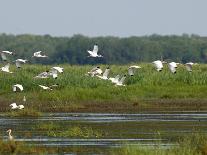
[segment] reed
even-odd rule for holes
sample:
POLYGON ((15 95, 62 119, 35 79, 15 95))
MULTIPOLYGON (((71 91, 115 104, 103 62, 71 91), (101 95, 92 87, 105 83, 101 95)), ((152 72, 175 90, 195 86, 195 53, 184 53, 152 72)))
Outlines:
MULTIPOLYGON (((139 65, 143 68, 138 70, 132 78, 128 76, 125 83, 127 87, 116 87, 109 81, 101 80, 95 77, 90 77, 85 75, 93 66, 88 65, 82 66, 73 66, 65 64, 61 65, 65 71, 59 75, 58 79, 34 79, 33 77, 46 70, 50 69, 53 66, 33 65, 25 65, 20 69, 16 69, 13 65, 11 69, 15 74, 0 73, 0 78, 4 80, 0 81, 1 86, 0 93, 1 97, 0 101, 5 108, 0 108, 1 112, 9 109, 7 107, 9 103, 14 102, 21 103, 24 95, 27 99, 26 105, 32 108, 35 108, 40 111, 51 111, 55 110, 62 111, 67 111, 87 108, 87 103, 95 103, 100 105, 104 103, 109 105, 115 103, 125 103, 129 104, 133 103, 146 104, 142 101, 146 99, 201 99, 205 100, 207 92, 207 65, 203 64, 192 67, 194 68, 192 73, 187 72, 183 66, 178 67, 176 75, 171 73, 165 65, 163 72, 157 72, 151 64, 144 63, 139 65), (52 91, 43 91, 37 84, 50 85, 58 83, 60 85, 52 91), (12 85, 17 83, 23 84, 25 91, 16 93, 12 92, 12 85)), ((124 65, 120 66, 116 65, 110 65, 111 71, 109 76, 113 77, 118 74, 122 75, 127 74, 127 69, 129 65, 124 65)), ((108 65, 100 65, 101 69, 105 69, 108 65)))

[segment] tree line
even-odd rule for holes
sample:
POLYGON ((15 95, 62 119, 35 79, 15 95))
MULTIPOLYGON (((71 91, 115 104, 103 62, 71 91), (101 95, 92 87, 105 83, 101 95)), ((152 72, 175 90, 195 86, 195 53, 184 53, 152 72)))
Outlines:
POLYGON ((110 36, 102 37, 89 37, 81 35, 75 35, 71 37, 53 37, 49 35, 40 36, 38 35, 31 35, 27 34, 23 35, 18 35, 0 34, 0 50, 7 50, 14 51, 15 55, 12 59, 19 58, 28 59, 32 63, 55 64, 67 63, 72 64, 108 64, 124 64, 134 62, 151 62, 155 60, 163 58, 165 60, 180 62, 184 63, 190 61, 203 63, 207 62, 207 37, 203 37, 196 35, 192 35, 184 34, 180 36, 172 35, 167 36, 163 36, 155 34, 148 36, 134 36, 126 38, 122 38, 110 36), (104 56, 103 58, 93 58, 87 57, 88 55, 87 50, 92 50, 94 43, 98 45, 100 54, 104 56), (50 57, 44 59, 44 61, 37 59, 31 57, 35 51, 42 51, 50 57))

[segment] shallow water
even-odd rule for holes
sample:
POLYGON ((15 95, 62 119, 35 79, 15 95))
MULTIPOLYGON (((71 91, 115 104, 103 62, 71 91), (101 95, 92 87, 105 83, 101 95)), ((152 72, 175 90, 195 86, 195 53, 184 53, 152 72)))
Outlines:
MULTIPOLYGON (((24 141, 29 144, 40 145, 52 146, 67 147, 67 146, 76 147, 82 146, 91 148, 89 154, 97 154, 97 151, 93 152, 93 148, 99 149, 98 153, 104 154, 106 149, 110 149, 112 147, 120 147, 126 144, 134 145, 151 146, 156 145, 158 140, 162 145, 166 147, 174 145, 173 138, 186 134, 199 131, 200 132, 206 132, 205 130, 207 126, 207 112, 176 112, 170 113, 164 112, 166 113, 149 113, 127 114, 116 114, 98 113, 100 114, 92 113, 46 113, 42 116, 38 118, 10 118, 0 115, 0 126, 1 134, 5 140, 7 138, 7 134, 5 131, 10 128, 12 129, 16 141, 24 141), (60 124, 63 130, 57 132, 63 132, 65 128, 70 128, 71 126, 90 127, 95 129, 100 130, 107 134, 100 138, 84 138, 54 137, 48 136, 41 130, 37 130, 33 127, 39 123, 47 123, 50 122, 55 122, 60 124)), ((76 153, 74 152, 68 152, 71 153, 76 153)))

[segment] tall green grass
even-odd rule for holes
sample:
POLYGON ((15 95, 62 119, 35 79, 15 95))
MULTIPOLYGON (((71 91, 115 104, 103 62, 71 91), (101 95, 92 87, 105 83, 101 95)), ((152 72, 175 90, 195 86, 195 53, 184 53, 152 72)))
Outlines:
POLYGON ((127 145, 121 148, 115 149, 111 152, 111 154, 116 155, 207 155, 207 135, 198 133, 192 133, 194 134, 186 135, 177 140, 177 146, 173 146, 168 148, 163 148, 158 142, 158 145, 154 147, 149 147, 133 146, 127 145))
MULTIPOLYGON (((143 68, 136 71, 135 75, 132 77, 128 76, 125 82, 126 87, 116 87, 109 81, 101 80, 95 77, 90 77, 85 75, 93 66, 88 65, 82 66, 73 66, 65 64, 59 66, 64 67, 64 73, 58 75, 58 79, 34 79, 35 76, 42 72, 51 68, 53 66, 33 65, 25 65, 20 69, 16 69, 13 65, 10 70, 15 73, 9 74, 1 72, 0 75, 0 98, 0 102, 4 105, 13 102, 21 102, 24 95, 27 97, 27 103, 35 108, 39 109, 43 108, 47 109, 48 105, 54 109, 58 107, 61 108, 69 106, 70 107, 80 107, 84 108, 82 104, 85 103, 134 103, 144 99, 206 99, 207 89, 207 65, 197 65, 193 67, 193 72, 189 73, 184 66, 179 66, 176 74, 172 74, 169 70, 167 66, 165 66, 163 72, 157 72, 151 64, 144 63, 139 65, 143 68), (58 83, 60 85, 52 91, 43 91, 37 84, 50 85, 58 83), (24 91, 16 93, 12 92, 12 85, 18 83, 24 85, 24 91)), ((127 69, 130 65, 111 65, 110 77, 113 77, 118 74, 122 75, 127 74, 127 69)), ((104 71, 107 65, 99 65, 104 71)))

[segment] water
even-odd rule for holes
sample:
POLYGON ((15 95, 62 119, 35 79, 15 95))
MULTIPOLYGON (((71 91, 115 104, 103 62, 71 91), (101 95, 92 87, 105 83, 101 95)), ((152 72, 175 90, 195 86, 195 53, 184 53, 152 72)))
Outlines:
MULTIPOLYGON (((159 141, 162 146, 167 147, 174 145, 173 138, 183 135, 198 131, 204 133, 207 126, 207 112, 176 112, 170 113, 164 112, 166 113, 149 113, 127 114, 116 114, 98 113, 100 114, 92 113, 46 113, 42 116, 38 118, 10 118, 0 115, 0 126, 1 134, 5 140, 7 138, 7 134, 5 131, 10 128, 13 130, 13 134, 16 141, 23 141, 28 144, 39 145, 44 145, 50 147, 54 146, 65 147, 85 147, 90 148, 89 154, 105 153, 105 151, 113 147, 120 147, 126 144, 132 145, 151 146, 155 145, 159 141), (51 122, 58 123, 62 128, 54 132, 62 132, 75 126, 82 128, 86 127, 86 128, 90 127, 105 134, 101 137, 85 138, 86 137, 77 138, 52 136, 48 136, 45 131, 35 128, 38 124, 46 124, 51 122)), ((71 153, 76 153, 74 152, 68 152, 71 153)))

